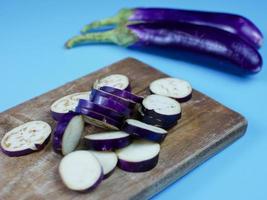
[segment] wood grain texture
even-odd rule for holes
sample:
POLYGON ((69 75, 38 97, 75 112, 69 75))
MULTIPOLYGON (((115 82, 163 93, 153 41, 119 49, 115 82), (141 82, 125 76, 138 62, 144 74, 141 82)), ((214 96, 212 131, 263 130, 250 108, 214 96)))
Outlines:
MULTIPOLYGON (((176 126, 170 130, 168 135, 161 147, 162 149, 157 167, 150 171, 145 173, 128 173, 116 168, 112 176, 103 182, 97 189, 90 193, 79 193, 68 190, 62 183, 57 171, 58 166, 61 156, 53 152, 50 144, 42 151, 26 156, 15 158, 8 157, 0 152, 0 200, 23 200, 36 199, 41 200, 45 199, 80 200, 84 199, 93 200, 114 199, 114 200, 137 199, 147 199, 163 189, 176 180, 181 177, 230 144, 244 134, 247 126, 246 120, 239 114, 229 109, 199 92, 194 90, 192 100, 182 104, 182 118, 176 126)), ((56 125, 50 116, 49 108, 52 102, 65 95, 77 92, 89 90, 93 82, 98 78, 113 73, 121 73, 127 75, 131 80, 133 92, 139 94, 148 94, 147 87, 151 81, 162 77, 166 77, 166 75, 147 65, 132 58, 128 58, 98 71, 66 84, 65 85, 10 109, 0 114, 0 138, 9 130, 25 122, 32 120, 42 120, 46 121, 53 127, 56 125)), ((100 130, 93 127, 86 127, 87 132, 95 132, 100 130)))

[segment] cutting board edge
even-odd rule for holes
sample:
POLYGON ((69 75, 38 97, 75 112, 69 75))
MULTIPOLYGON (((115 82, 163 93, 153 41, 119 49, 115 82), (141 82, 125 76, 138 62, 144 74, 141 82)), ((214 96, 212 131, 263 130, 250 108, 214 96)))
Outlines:
POLYGON ((198 159, 193 162, 192 161, 196 155, 192 154, 190 157, 193 159, 187 159, 175 170, 173 174, 169 174, 164 177, 163 179, 159 180, 157 184, 156 185, 152 185, 129 199, 134 200, 146 200, 151 198, 156 195, 157 195, 166 188, 177 181, 178 181, 189 173, 196 168, 204 163, 211 158, 215 156, 222 151, 232 144, 240 138, 245 135, 247 128, 248 124, 246 119, 241 115, 241 120, 239 124, 237 124, 236 128, 233 132, 229 131, 229 134, 219 139, 203 150, 199 151, 200 153, 197 157, 198 159), (167 177, 169 180, 165 181, 167 177), (203 154, 203 156, 199 155, 203 154))

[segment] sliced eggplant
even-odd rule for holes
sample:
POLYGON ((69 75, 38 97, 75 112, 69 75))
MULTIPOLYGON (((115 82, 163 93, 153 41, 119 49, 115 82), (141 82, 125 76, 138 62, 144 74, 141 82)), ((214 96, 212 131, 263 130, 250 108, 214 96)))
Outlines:
POLYGON ((108 151, 102 152, 104 151, 88 151, 90 152, 95 156, 100 163, 102 167, 104 176, 103 178, 105 179, 109 177, 114 171, 116 167, 118 160, 117 156, 114 152, 108 151))
POLYGON ((131 140, 130 139, 130 135, 124 132, 120 131, 117 131, 113 132, 107 132, 92 134, 87 135, 84 137, 85 141, 85 145, 90 149, 92 149, 100 151, 106 151, 113 150, 117 149, 122 148, 130 144, 131 140))
POLYGON ((127 119, 125 123, 122 128, 123 131, 134 136, 152 141, 157 142, 162 142, 165 138, 167 134, 167 131, 161 128, 147 124, 137 120, 133 119, 127 119))
POLYGON ((131 110, 126 106, 122 104, 121 103, 114 100, 110 99, 106 97, 100 96, 95 96, 93 100, 90 100, 96 104, 101 105, 101 106, 109 108, 122 114, 122 115, 129 116, 131 114, 131 110))
POLYGON ((121 90, 113 87, 108 86, 104 86, 99 89, 101 90, 111 94, 124 98, 128 100, 134 101, 136 103, 141 103, 143 101, 143 97, 139 96, 136 95, 132 93, 125 90, 121 90))
POLYGON ((95 81, 94 85, 93 86, 94 89, 98 89, 104 86, 108 86, 116 88, 123 90, 131 91, 129 80, 127 76, 120 74, 112 74, 110 75, 95 81))
POLYGON ((96 188, 101 182, 103 178, 103 170, 101 165, 97 158, 91 152, 82 150, 78 150, 80 151, 75 151, 65 156, 61 161, 59 165, 59 173, 61 178, 63 182, 68 188, 72 190, 84 192, 85 191, 90 191, 96 188))
POLYGON ((157 165, 160 149, 160 145, 156 143, 150 141, 142 140, 137 140, 133 142, 133 143, 126 147, 118 150, 117 149, 116 153, 118 157, 118 167, 123 170, 129 172, 143 172, 148 171, 152 169, 157 165))
POLYGON ((90 92, 78 92, 80 93, 76 93, 65 96, 59 99, 52 104, 50 108, 53 119, 54 119, 57 121, 59 121, 63 115, 69 112, 70 111, 74 111, 75 107, 78 105, 78 101, 81 99, 89 99, 90 92))
POLYGON ((192 94, 192 88, 191 84, 187 81, 181 79, 175 78, 162 78, 151 82, 149 87, 151 92, 154 94, 156 94, 173 98, 179 101, 179 102, 183 102, 187 101, 191 98, 192 94))
POLYGON ((181 116, 181 107, 179 103, 173 99, 165 96, 157 95, 153 94, 155 95, 150 95, 145 98, 142 103, 142 112, 146 115, 148 115, 155 118, 163 120, 172 121, 177 121, 181 116))
POLYGON ((21 156, 32 153, 36 151, 38 151, 44 148, 45 146, 49 141, 50 136, 51 132, 51 128, 50 125, 45 122, 41 121, 30 121, 15 128, 11 130, 5 134, 1 141, 1 148, 3 152, 7 155, 11 157, 16 157, 21 156))
POLYGON ((178 121, 176 120, 172 121, 168 121, 151 117, 147 115, 146 115, 142 117, 141 121, 147 124, 148 124, 158 127, 165 129, 169 129, 173 127, 178 124, 177 123, 178 121))
POLYGON ((71 152, 75 150, 79 143, 84 129, 84 122, 82 116, 78 114, 73 112, 68 112, 70 113, 65 114, 62 118, 58 123, 56 127, 55 131, 53 135, 53 147, 54 151, 63 155, 66 155, 71 152))
POLYGON ((77 107, 75 111, 80 114, 83 115, 84 119, 85 122, 92 125, 105 129, 117 130, 121 127, 122 123, 112 119, 112 118, 109 117, 96 112, 92 111, 91 110, 78 107, 77 107))
POLYGON ((105 97, 114 101, 116 101, 131 109, 133 109, 135 107, 136 103, 130 100, 128 100, 124 98, 111 94, 101 90, 93 89, 91 92, 90 99, 93 103, 94 102, 96 101, 94 100, 100 96, 105 97))
POLYGON ((90 110, 107 116, 117 121, 122 121, 126 117, 118 112, 106 107, 100 105, 92 102, 88 100, 80 99, 77 107, 80 108, 85 108, 90 110))
POLYGON ((168 119, 168 120, 160 118, 155 118, 155 116, 145 115, 142 110, 142 109, 141 105, 137 110, 139 114, 138 117, 142 122, 165 129, 169 129, 176 125, 177 125, 177 120, 176 118, 172 119, 168 119))

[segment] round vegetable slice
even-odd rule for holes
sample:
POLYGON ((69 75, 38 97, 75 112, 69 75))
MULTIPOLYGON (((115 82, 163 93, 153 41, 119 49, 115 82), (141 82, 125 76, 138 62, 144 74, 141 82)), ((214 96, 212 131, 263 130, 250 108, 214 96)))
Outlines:
POLYGON ((100 96, 95 96, 93 100, 91 98, 91 101, 99 105, 109 108, 122 114, 122 115, 129 116, 131 114, 131 110, 126 106, 122 104, 121 103, 114 100, 110 99, 106 97, 100 96))
POLYGON ((65 156, 61 161, 59 165, 59 173, 61 178, 63 182, 69 189, 77 191, 90 191, 97 187, 101 182, 103 178, 103 170, 100 163, 94 155, 90 152, 89 151, 79 150, 80 151, 75 151, 65 156))
POLYGON ((65 114, 62 118, 58 123, 56 127, 55 131, 53 135, 53 148, 55 152, 65 155, 75 150, 75 149, 78 145, 84 129, 84 122, 82 116, 78 114, 73 112, 68 112, 70 113, 65 114))
POLYGON ((146 115, 144 116, 143 116, 141 121, 147 124, 148 124, 158 127, 165 129, 169 129, 175 126, 176 124, 177 126, 177 120, 171 121, 166 121, 166 120, 164 121, 160 119, 154 118, 147 115, 146 115))
POLYGON ((168 77, 170 78, 162 78, 151 82, 149 87, 151 92, 154 94, 162 95, 165 96, 173 98, 179 101, 179 102, 183 102, 187 101, 191 98, 192 94, 192 88, 191 84, 187 81, 180 79, 176 78, 172 78, 168 77))
POLYGON ((175 118, 171 119, 157 118, 155 116, 145 115, 142 110, 142 107, 139 107, 137 110, 139 114, 138 117, 139 118, 140 118, 142 122, 155 126, 165 129, 169 129, 176 125, 177 125, 177 119, 175 118))
POLYGON ((100 105, 92 102, 88 100, 80 99, 77 107, 85 108, 93 111, 107 116, 117 121, 119 121, 123 120, 125 116, 121 114, 118 112, 106 107, 100 105))
POLYGON ((80 93, 76 93, 65 96, 59 99, 52 104, 50 108, 53 119, 54 119, 57 121, 59 121, 63 115, 69 112, 70 111, 74 111, 75 107, 78 105, 78 101, 81 99, 89 99, 90 93, 91 92, 78 92, 80 93))
POLYGON ((118 150, 117 149, 116 153, 118 157, 118 167, 125 171, 132 172, 143 172, 148 171, 152 169, 157 165, 160 149, 160 145, 156 143, 144 140, 137 140, 133 142, 133 143, 126 147, 118 150))
POLYGON ((76 112, 83 115, 84 119, 85 122, 87 123, 101 128, 114 130, 118 130, 121 126, 122 125, 121 122, 119 122, 99 113, 92 111, 88 109, 77 107, 76 110, 76 112))
POLYGON ((157 95, 153 94, 155 95, 150 95, 145 98, 142 103, 143 107, 142 108, 143 113, 152 117, 163 120, 172 121, 178 120, 181 116, 181 107, 179 103, 173 99, 170 98, 165 96, 157 95))
POLYGON ((110 93, 123 98, 133 101, 137 103, 141 103, 143 101, 143 97, 139 96, 136 95, 132 93, 125 90, 122 90, 108 86, 104 86, 100 88, 100 90, 110 93))
POLYGON ((132 135, 145 139, 157 142, 162 142, 165 138, 167 134, 167 131, 161 128, 147 124, 137 120, 133 119, 127 119, 125 123, 122 128, 123 131, 132 135))
POLYGON ((1 141, 1 148, 3 152, 4 153, 9 156, 14 157, 22 156, 43 149, 45 146, 49 141, 50 136, 51 132, 51 128, 50 125, 45 122, 41 121, 30 121, 15 128, 11 130, 5 134, 1 141))
POLYGON ((102 96, 118 102, 122 104, 131 109, 133 109, 135 107, 136 103, 130 100, 128 100, 124 98, 108 93, 101 90, 99 90, 93 89, 90 96, 90 100, 92 101, 99 96, 102 96))
POLYGON ((129 80, 127 76, 120 74, 112 74, 110 75, 98 80, 96 80, 93 86, 94 89, 98 89, 104 86, 108 86, 116 88, 123 90, 127 90, 129 91, 131 90, 129 80))
POLYGON ((103 169, 104 179, 108 178, 114 171, 116 167, 118 160, 117 156, 114 152, 108 151, 103 152, 99 151, 88 151, 91 153, 95 156, 100 163, 103 169))
POLYGON ((122 148, 130 144, 130 135, 124 132, 120 131, 117 131, 113 132, 102 132, 104 133, 91 134, 87 135, 84 137, 86 146, 90 149, 92 149, 100 151, 107 151, 122 148))

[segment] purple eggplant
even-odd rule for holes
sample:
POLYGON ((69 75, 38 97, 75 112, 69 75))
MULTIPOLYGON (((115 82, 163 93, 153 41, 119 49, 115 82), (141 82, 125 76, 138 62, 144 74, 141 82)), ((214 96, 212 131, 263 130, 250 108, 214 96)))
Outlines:
POLYGON ((54 120, 59 121, 60 121, 61 117, 62 117, 67 113, 70 111, 74 111, 74 110, 78 103, 79 99, 89 99, 90 92, 81 92, 77 93, 74 93, 63 97, 57 100, 52 104, 50 108, 51 114, 54 120))
POLYGON ((51 128, 50 125, 45 122, 41 121, 30 121, 15 128, 11 130, 5 134, 1 141, 1 148, 3 152, 7 155, 11 157, 16 157, 25 155, 38 151, 42 149, 48 144, 51 132, 51 128))
POLYGON ((130 135, 124 132, 120 131, 117 131, 113 132, 107 132, 92 134, 86 135, 84 138, 86 148, 87 146, 90 150, 91 149, 99 151, 108 151, 117 149, 122 148, 130 144, 131 142, 130 135))
POLYGON ((129 100, 125 98, 123 98, 119 96, 117 96, 113 94, 106 92, 102 90, 93 89, 91 92, 90 99, 92 102, 96 101, 94 100, 100 96, 105 97, 112 100, 116 101, 122 104, 131 109, 133 109, 135 107, 136 103, 131 100, 129 100))
POLYGON ((139 23, 124 26, 122 25, 115 29, 109 31, 98 33, 89 33, 85 35, 77 36, 71 39, 66 43, 66 47, 69 48, 80 44, 92 42, 109 42, 128 47, 136 48, 155 47, 172 51, 173 52, 187 51, 206 55, 223 60, 223 61, 233 63, 246 71, 251 73, 260 72, 262 65, 262 60, 261 56, 253 46, 239 37, 231 33, 210 27, 191 24, 177 23, 174 24, 170 23, 139 23))
POLYGON ((53 135, 53 141, 52 139, 53 144, 53 148, 55 152, 63 155, 66 155, 75 150, 79 143, 84 129, 84 122, 82 116, 74 112, 70 112, 68 113, 63 115, 60 121, 58 122, 53 135))
POLYGON ((140 138, 156 142, 162 142, 165 138, 167 135, 167 131, 161 128, 147 124, 137 120, 133 119, 127 119, 125 123, 122 128, 123 131, 135 137, 136 138, 140 138))
POLYGON ((156 94, 173 98, 180 102, 185 102, 191 99, 192 95, 192 88, 191 84, 187 81, 181 79, 169 77, 165 78, 163 78, 152 81, 149 86, 150 91, 152 94, 156 94))
POLYGON ((160 145, 156 143, 144 140, 137 140, 133 142, 133 143, 126 147, 118 150, 117 149, 116 153, 118 157, 118 167, 125 171, 132 172, 143 172, 148 171, 152 169, 157 165, 160 151, 160 145))
POLYGON ((80 99, 76 108, 82 108, 90 110, 107 116, 111 118, 112 118, 117 121, 122 121, 126 117, 118 112, 106 107, 100 105, 92 102, 88 100, 82 99, 80 99))
POLYGON ((156 111, 148 112, 144 113, 143 110, 145 110, 143 106, 140 106, 137 110, 139 115, 138 116, 138 117, 140 120, 141 121, 147 124, 148 124, 165 129, 166 130, 167 130, 175 126, 180 118, 181 118, 181 111, 180 114, 176 116, 170 115, 172 116, 164 115, 160 114, 155 112, 156 111))
POLYGON ((211 12, 188 10, 175 9, 161 8, 135 8, 133 9, 122 9, 116 16, 106 19, 94 22, 84 27, 82 31, 83 33, 87 32, 91 29, 98 28, 102 26, 112 25, 116 25, 129 22, 131 23, 138 22, 146 22, 182 23, 186 23, 207 26, 214 28, 223 30, 229 32, 238 36, 248 42, 255 47, 258 48, 263 44, 263 36, 259 29, 256 26, 256 25, 246 18, 242 16, 234 14, 215 12, 211 12))
POLYGON ((101 165, 101 163, 97 158, 92 152, 83 150, 78 150, 80 151, 75 151, 65 156, 61 161, 59 165, 59 173, 62 180, 66 187, 72 190, 81 192, 90 191, 94 189, 100 184, 104 177, 103 172, 103 168, 101 165))
POLYGON ((95 112, 91 110, 79 107, 78 108, 77 106, 75 111, 80 114, 83 115, 84 119, 84 123, 85 122, 92 125, 105 129, 117 130, 121 127, 122 123, 122 121, 117 121, 105 115, 95 112))
POLYGON ((141 103, 143 101, 143 97, 139 96, 136 95, 132 93, 125 90, 121 90, 113 87, 108 86, 104 86, 99 89, 101 90, 108 93, 115 95, 128 100, 133 101, 136 103, 141 103))
POLYGON ((95 96, 92 102, 94 103, 102 106, 113 110, 118 112, 119 113, 123 114, 121 115, 129 116, 131 114, 131 110, 123 104, 121 104, 121 103, 114 100, 110 99, 106 97, 100 96, 95 96))
POLYGON ((172 121, 168 121, 156 118, 146 115, 145 115, 141 117, 141 121, 147 124, 162 128, 166 130, 167 130, 173 127, 178 124, 177 123, 178 121, 176 120, 172 121))
POLYGON ((171 122, 179 120, 181 117, 181 107, 179 103, 175 100, 171 98, 168 97, 155 94, 151 94, 153 95, 149 95, 143 100, 142 105, 142 111, 144 115, 147 115, 157 119, 160 119, 164 121, 169 121, 171 122))
POLYGON ((98 79, 94 82, 93 87, 93 89, 99 89, 100 87, 107 86, 112 87, 123 90, 131 91, 131 87, 130 85, 129 78, 126 76, 122 74, 113 74, 109 75, 100 79, 98 79))

